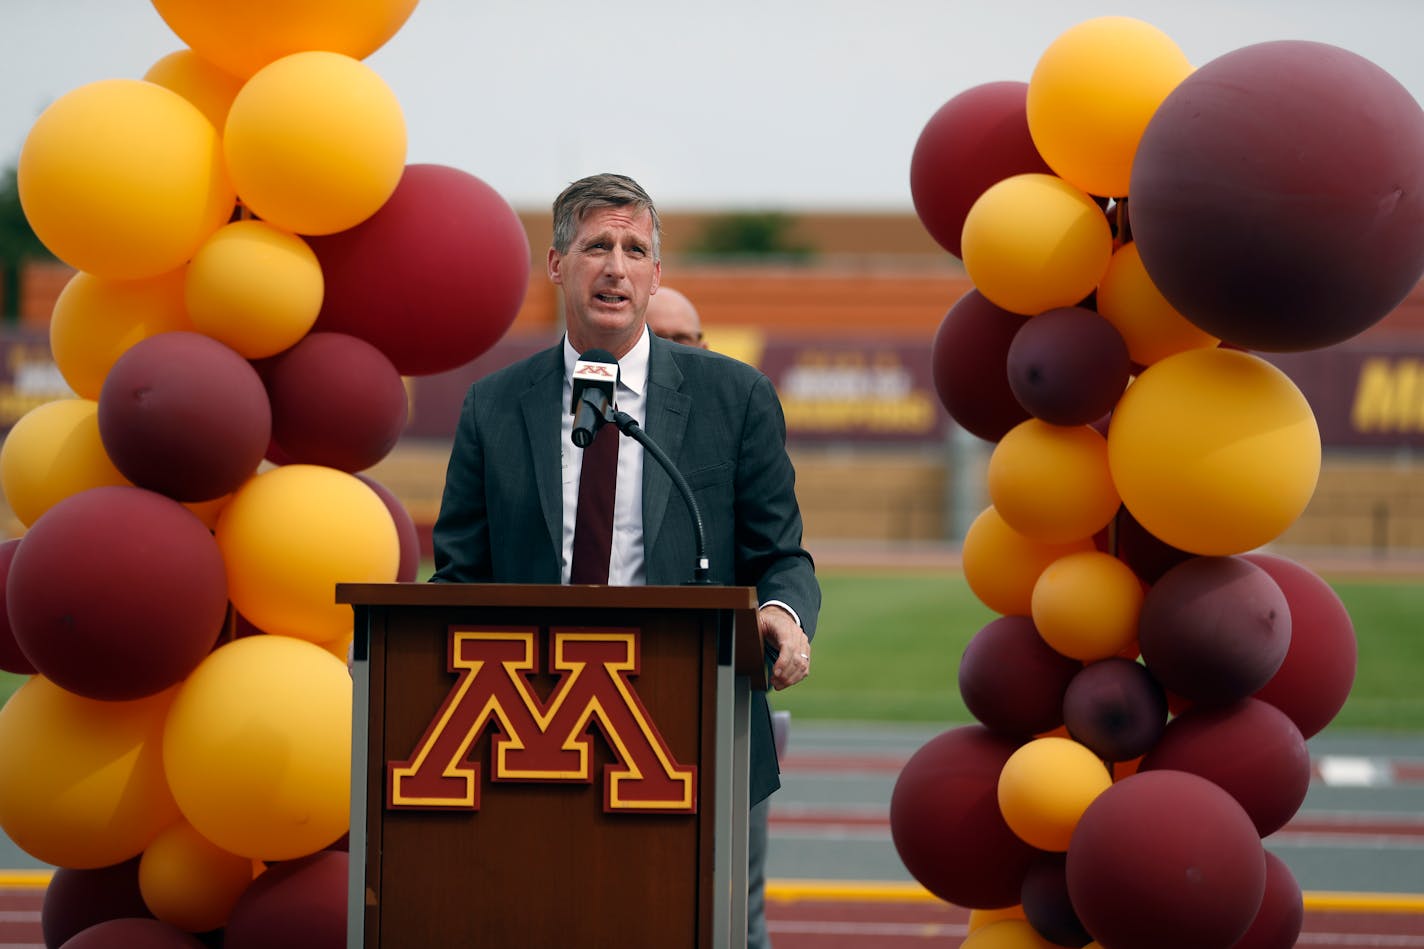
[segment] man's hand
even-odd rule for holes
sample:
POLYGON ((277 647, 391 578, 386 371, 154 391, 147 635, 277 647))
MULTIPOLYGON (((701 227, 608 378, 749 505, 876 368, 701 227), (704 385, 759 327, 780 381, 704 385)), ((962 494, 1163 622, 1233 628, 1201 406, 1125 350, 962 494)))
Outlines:
POLYGON ((758 610, 758 625, 764 642, 777 650, 778 655, 771 673, 771 685, 773 689, 780 690, 798 683, 809 675, 810 655, 810 642, 804 631, 787 611, 776 605, 770 604, 758 610))

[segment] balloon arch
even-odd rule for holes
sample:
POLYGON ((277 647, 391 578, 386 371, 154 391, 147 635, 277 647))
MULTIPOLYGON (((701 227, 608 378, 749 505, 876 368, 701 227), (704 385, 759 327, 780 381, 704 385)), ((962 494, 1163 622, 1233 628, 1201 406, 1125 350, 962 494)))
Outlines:
POLYGON ((1290 870, 1261 844, 1302 805, 1311 772, 1306 740, 1327 725, 1345 703, 1355 672, 1356 644, 1350 618, 1327 583, 1301 564, 1261 551, 1300 516, 1316 486, 1322 454, 1312 409, 1286 375, 1253 353, 1311 350, 1349 339, 1387 316, 1424 273, 1424 114, 1400 83, 1360 56, 1326 44, 1282 40, 1241 48, 1194 69, 1167 35, 1141 20, 1107 16, 1074 25, 1044 50, 1027 83, 993 82, 957 94, 929 119, 912 154, 910 180, 917 214, 931 235, 962 262, 975 287, 949 309, 931 346, 937 390, 949 414, 970 433, 994 444, 986 475, 990 502, 963 542, 963 569, 973 593, 1000 616, 972 637, 959 667, 959 689, 977 724, 951 729, 923 746, 901 771, 890 806, 893 841, 908 871, 936 896, 975 909, 965 949, 1087 945, 1109 949, 1281 949, 1294 945, 1303 919, 1302 893, 1290 870))

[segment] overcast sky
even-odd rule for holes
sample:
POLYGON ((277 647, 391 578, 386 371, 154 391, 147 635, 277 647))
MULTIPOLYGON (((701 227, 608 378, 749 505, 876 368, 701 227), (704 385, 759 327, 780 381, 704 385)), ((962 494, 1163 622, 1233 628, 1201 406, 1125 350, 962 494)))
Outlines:
MULTIPOLYGON (((566 0, 421 0, 407 24, 367 62, 388 81, 405 110, 412 161, 452 165, 483 178, 518 207, 544 207, 567 182, 604 169, 632 174, 666 209, 731 208, 910 210, 908 167, 915 140, 933 112, 953 95, 986 81, 1028 79, 1039 55, 1062 31, 1086 19, 1110 14, 1136 16, 1167 32, 1195 65, 1254 42, 1297 38, 1333 43, 1373 60, 1424 102, 1424 0, 820 0, 624 0, 600 3, 566 0)), ((29 129, 45 106, 70 89, 104 78, 141 76, 155 60, 183 46, 145 0, 0 0, 0 163, 13 164, 29 129)))

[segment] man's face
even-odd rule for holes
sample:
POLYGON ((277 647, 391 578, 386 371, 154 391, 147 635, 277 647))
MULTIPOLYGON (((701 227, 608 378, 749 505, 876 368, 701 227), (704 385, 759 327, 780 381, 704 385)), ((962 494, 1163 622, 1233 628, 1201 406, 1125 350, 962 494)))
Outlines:
POLYGON ((653 232, 651 214, 646 210, 635 211, 627 207, 594 208, 581 220, 567 252, 562 254, 551 248, 548 257, 548 271, 551 281, 563 288, 565 317, 570 342, 580 353, 592 347, 604 348, 620 358, 641 335, 645 310, 660 281, 660 264, 653 256, 653 232))

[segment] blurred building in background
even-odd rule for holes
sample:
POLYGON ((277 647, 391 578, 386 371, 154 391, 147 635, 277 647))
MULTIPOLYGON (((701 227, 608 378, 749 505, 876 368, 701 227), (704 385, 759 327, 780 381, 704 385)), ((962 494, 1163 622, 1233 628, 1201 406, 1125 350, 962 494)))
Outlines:
MULTIPOLYGON (((938 400, 931 373, 930 346, 944 314, 972 286, 956 260, 934 243, 914 214, 668 214, 664 214, 664 278, 696 301, 712 347, 761 368, 777 386, 785 411, 809 544, 937 545, 956 541, 988 501, 982 478, 992 446, 954 426, 938 400)), ((1424 291, 1421 287, 1378 325, 1344 344, 1310 353, 1266 356, 1291 376, 1310 402, 1320 425, 1325 454, 1319 486, 1306 512, 1277 543, 1283 549, 1377 555, 1424 554, 1424 291)), ((552 343, 562 331, 556 294, 542 268, 552 229, 548 212, 521 212, 534 257, 526 300, 509 333, 489 353, 454 371, 407 380, 412 407, 406 431, 394 452, 368 472, 402 499, 426 536, 436 514, 449 446, 464 390, 472 380, 552 343)), ((30 259, 12 272, 19 282, 6 296, 18 310, 0 329, 0 435, 33 405, 71 395, 49 357, 47 326, 52 303, 73 272, 61 264, 30 259)), ((11 537, 23 528, 0 509, 0 532, 11 537)))

